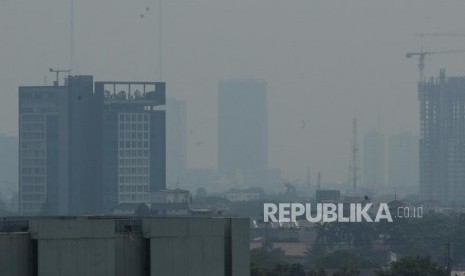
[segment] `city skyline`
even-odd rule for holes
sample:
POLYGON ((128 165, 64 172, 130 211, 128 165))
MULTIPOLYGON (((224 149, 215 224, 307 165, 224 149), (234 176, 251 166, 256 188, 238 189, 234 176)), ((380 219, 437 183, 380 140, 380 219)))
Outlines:
POLYGON ((310 275, 447 276, 465 274, 465 34, 465 0, 401 0, 379 1, 355 0, 233 0, 133 0, 0 0, 0 249, 0 276, 123 275, 207 276, 310 275))
MULTIPOLYGON (((422 45, 425 50, 462 49, 463 40, 459 37, 419 37, 414 34, 428 31, 460 33, 458 12, 464 4, 456 2, 440 5, 431 0, 374 4, 361 1, 307 2, 262 1, 229 3, 207 0, 196 3, 185 1, 163 1, 163 80, 171 84, 168 96, 187 101, 190 107, 188 111, 189 139, 188 168, 215 168, 217 163, 217 113, 215 105, 218 80, 250 76, 267 80, 269 117, 270 166, 281 169, 287 179, 304 179, 309 166, 313 176, 320 170, 328 181, 340 181, 347 178, 347 150, 351 142, 342 139, 350 139, 350 118, 357 116, 362 134, 378 125, 378 117, 384 133, 407 131, 418 133, 416 87, 418 76, 415 59, 405 59, 406 52, 419 51, 422 45), (196 141, 204 141, 202 148, 195 145, 196 141), (449 14, 441 20, 434 20, 442 14, 449 14), (367 24, 376 15, 376 24, 367 24)), ((75 48, 77 71, 94 75, 97 80, 117 79, 152 80, 157 78, 158 40, 157 5, 151 2, 147 3, 103 0, 98 4, 88 1, 75 2, 75 48)), ((16 66, 2 67, 0 79, 5 91, 0 107, 6 116, 0 117, 0 132, 10 135, 17 133, 17 126, 9 121, 17 111, 13 104, 18 100, 14 92, 19 85, 42 84, 46 75, 49 84, 55 77, 46 71, 51 67, 67 67, 69 56, 69 3, 45 0, 39 3, 30 3, 22 1, 4 1, 0 3, 2 34, 5 39, 0 58, 6 65, 15 61, 16 66), (52 6, 55 12, 47 16, 52 6), (26 38, 35 43, 24 43, 26 38)), ((441 67, 447 67, 450 75, 463 75, 463 54, 436 55, 426 60, 425 76, 431 76, 441 67)))

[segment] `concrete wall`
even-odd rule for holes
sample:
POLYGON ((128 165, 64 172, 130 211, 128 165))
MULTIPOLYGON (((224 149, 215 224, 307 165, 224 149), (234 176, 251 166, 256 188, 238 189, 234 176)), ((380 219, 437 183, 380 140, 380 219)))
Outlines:
POLYGON ((249 275, 249 219, 203 218, 152 218, 142 219, 141 229, 137 229, 141 224, 134 224, 131 233, 123 228, 116 228, 115 219, 109 218, 88 219, 84 218, 62 218, 60 219, 39 219, 29 221, 29 233, 0 234, 0 275, 32 276, 36 270, 38 276, 93 276, 149 276, 238 276, 249 275))
POLYGON ((249 229, 250 223, 248 219, 231 219, 231 243, 232 265, 231 264, 232 271, 232 276, 236 276, 249 275, 250 273, 250 231, 249 229))
POLYGON ((91 275, 106 275, 110 276, 119 275, 143 275, 143 261, 144 252, 143 241, 140 233, 115 233, 115 221, 110 219, 83 219, 65 220, 41 220, 30 222, 32 238, 38 239, 38 267, 39 275, 56 276, 66 275, 70 276, 91 275))
POLYGON ((144 237, 150 238, 151 262, 151 276, 169 276, 173 275, 200 276, 218 276, 225 275, 225 244, 224 240, 225 234, 225 224, 226 220, 220 219, 215 219, 165 218, 157 218, 144 222, 144 237))
POLYGON ((32 275, 33 266, 32 259, 32 244, 28 233, 0 233, 0 275, 5 276, 27 276, 32 275))
POLYGON ((129 234, 123 234, 123 237, 115 238, 115 255, 114 259, 115 263, 115 276, 133 276, 146 276, 150 268, 150 265, 147 259, 146 263, 146 255, 150 254, 148 245, 146 248, 146 240, 142 238, 141 233, 133 233, 129 234))
POLYGON ((114 258, 115 244, 113 239, 62 239, 58 240, 48 239, 46 240, 39 240, 38 245, 38 267, 39 275, 56 276, 66 275, 70 276, 87 275, 106 275, 108 276, 115 275, 115 262, 114 258))

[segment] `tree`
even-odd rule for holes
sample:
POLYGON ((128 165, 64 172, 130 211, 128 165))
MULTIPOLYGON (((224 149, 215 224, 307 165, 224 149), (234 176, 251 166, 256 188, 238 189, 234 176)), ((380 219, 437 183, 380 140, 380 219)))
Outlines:
POLYGON ((306 274, 301 264, 279 264, 267 275, 272 276, 305 276, 306 274))
POLYGON ((334 273, 333 276, 356 276, 360 275, 360 271, 356 269, 352 268, 342 268, 342 269, 334 273))
POLYGON ((308 272, 308 276, 327 276, 327 274, 324 269, 320 268, 318 269, 313 269, 308 272))
POLYGON ((317 235, 315 243, 323 244, 325 245, 329 245, 333 243, 334 241, 334 234, 332 233, 331 224, 326 222, 322 223, 318 223, 311 229, 316 232, 317 235))
POLYGON ((320 257, 317 261, 317 266, 324 268, 353 268, 370 267, 373 265, 368 261, 347 250, 337 250, 320 257))
POLYGON ((378 276, 448 276, 447 270, 440 266, 436 263, 432 261, 430 257, 423 257, 418 256, 414 257, 406 257, 396 262, 393 262, 390 269, 386 271, 382 271, 377 273, 378 276))
MULTIPOLYGON (((278 248, 269 250, 264 247, 262 247, 255 249, 251 250, 251 268, 257 269, 261 268, 272 269, 278 265, 279 264, 283 263, 284 254, 282 250, 278 248)), ((259 275, 261 274, 256 274, 259 275)))
MULTIPOLYGON (((385 243, 390 246, 392 251, 404 256, 416 256, 418 255, 429 256, 436 261, 443 260, 445 257, 445 250, 437 250, 444 248, 444 244, 449 238, 453 234, 452 230, 455 226, 457 219, 453 217, 440 214, 428 214, 420 219, 410 219, 398 220, 388 225, 388 232, 385 233, 385 243)), ((378 228, 382 227, 381 223, 378 228)))

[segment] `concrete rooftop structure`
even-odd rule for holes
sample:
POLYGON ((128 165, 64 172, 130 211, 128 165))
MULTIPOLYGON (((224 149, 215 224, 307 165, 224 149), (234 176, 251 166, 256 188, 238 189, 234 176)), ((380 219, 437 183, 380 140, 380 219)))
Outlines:
POLYGON ((237 218, 122 218, 100 217, 50 217, 19 220, 7 219, 0 219, 0 275, 5 276, 38 276, 109 275, 153 276, 188 275, 195 276, 248 275, 250 270, 249 263, 249 220, 237 218))

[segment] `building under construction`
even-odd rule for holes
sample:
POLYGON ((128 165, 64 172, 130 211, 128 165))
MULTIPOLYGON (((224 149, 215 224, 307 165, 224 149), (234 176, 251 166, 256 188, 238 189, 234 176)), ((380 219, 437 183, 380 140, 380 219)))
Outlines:
POLYGON ((465 196, 465 77, 447 77, 443 68, 438 78, 434 78, 418 83, 418 93, 420 104, 420 195, 425 200, 436 200, 445 205, 452 206, 463 205, 465 196))

